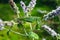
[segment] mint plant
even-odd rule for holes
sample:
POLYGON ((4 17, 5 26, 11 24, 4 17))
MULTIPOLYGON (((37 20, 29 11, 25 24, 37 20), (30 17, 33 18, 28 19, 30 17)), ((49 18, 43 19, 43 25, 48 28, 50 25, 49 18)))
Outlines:
MULTIPOLYGON (((20 6, 22 7, 24 14, 24 16, 20 16, 20 14, 21 14, 19 9, 16 4, 13 0, 9 0, 9 3, 12 9, 16 15, 17 17, 10 21, 2 21, 4 20, 0 19, 0 29, 1 31, 5 29, 7 30, 7 34, 9 35, 9 32, 12 32, 19 35, 26 37, 32 38, 32 40, 36 40, 34 39, 39 40, 39 36, 35 31, 35 30, 40 31, 41 29, 41 28, 45 30, 46 31, 48 31, 46 32, 52 36, 52 37, 56 37, 57 39, 58 40, 60 39, 60 34, 58 33, 54 30, 48 26, 47 25, 44 21, 47 21, 53 18, 54 17, 59 15, 60 13, 60 7, 57 8, 57 9, 50 12, 43 16, 43 18, 34 16, 31 16, 30 12, 33 10, 36 4, 36 1, 38 0, 31 0, 28 6, 27 7, 23 1, 20 1, 20 6), (12 29, 13 25, 17 25, 17 26, 19 29, 21 25, 23 30, 24 32, 24 34, 23 34, 19 32, 13 31, 12 29), (5 26, 9 26, 11 28, 9 29, 5 28, 5 26), (26 26, 29 25, 29 29, 25 28, 25 26, 26 26), (32 24, 35 23, 34 25, 32 24)), ((43 36, 44 39, 41 40, 46 40, 43 36)), ((43 11, 40 12, 45 13, 43 11)))

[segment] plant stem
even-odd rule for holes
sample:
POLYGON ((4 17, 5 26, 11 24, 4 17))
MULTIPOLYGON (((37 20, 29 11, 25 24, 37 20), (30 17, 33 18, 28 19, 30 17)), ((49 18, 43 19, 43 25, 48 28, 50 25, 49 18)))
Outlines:
POLYGON ((27 36, 29 34, 27 33, 25 28, 24 27, 24 31, 27 36))
POLYGON ((18 12, 17 15, 18 19, 20 17, 18 12))
POLYGON ((32 31, 32 24, 30 22, 30 28, 32 31))
MULTIPOLYGON (((27 35, 19 33, 20 32, 16 32, 12 30, 10 30, 12 32, 19 35, 23 36, 27 36, 27 35)), ((4 29, 8 30, 10 29, 5 28, 4 29)))

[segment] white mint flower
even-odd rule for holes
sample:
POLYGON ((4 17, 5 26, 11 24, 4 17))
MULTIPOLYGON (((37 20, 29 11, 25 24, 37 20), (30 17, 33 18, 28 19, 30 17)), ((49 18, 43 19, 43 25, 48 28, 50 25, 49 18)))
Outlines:
POLYGON ((36 4, 36 0, 31 0, 31 1, 27 7, 31 9, 29 10, 33 10, 33 8, 34 8, 36 4))
POLYGON ((21 2, 20 0, 21 6, 22 7, 24 12, 27 17, 28 15, 29 9, 22 0, 21 2))
POLYGON ((54 37, 55 36, 57 36, 57 33, 52 29, 48 26, 46 25, 44 25, 41 27, 45 29, 43 30, 46 30, 50 35, 54 37))
POLYGON ((14 22, 13 24, 13 21, 4 21, 4 23, 8 26, 13 26, 14 22))
POLYGON ((0 20, 0 30, 3 30, 5 25, 1 19, 0 20))
POLYGON ((22 7, 24 12, 27 17, 31 14, 28 14, 28 11, 29 13, 32 9, 33 11, 33 7, 34 8, 36 4, 36 0, 31 0, 31 1, 27 7, 23 1, 20 1, 21 7, 22 7))
POLYGON ((13 23, 11 22, 7 22, 8 27, 9 26, 13 26, 13 23))
POLYGON ((21 6, 23 9, 24 13, 30 12, 29 11, 29 10, 23 1, 20 1, 21 5, 21 6))
POLYGON ((20 1, 21 5, 21 6, 23 9, 24 11, 26 7, 26 6, 24 2, 22 1, 20 1))
POLYGON ((44 20, 47 20, 53 18, 58 15, 60 14, 60 7, 59 7, 55 10, 53 10, 46 15, 44 16, 44 20))
POLYGON ((13 0, 9 0, 9 2, 12 8, 15 13, 20 13, 19 9, 13 0))

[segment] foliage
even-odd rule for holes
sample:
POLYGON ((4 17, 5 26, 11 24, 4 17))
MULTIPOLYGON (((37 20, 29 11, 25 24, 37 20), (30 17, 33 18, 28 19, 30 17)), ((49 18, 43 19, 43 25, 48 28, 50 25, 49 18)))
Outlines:
MULTIPOLYGON (((34 6, 32 7, 32 5, 34 5, 34 3, 36 0, 34 1, 32 0, 32 3, 29 3, 29 4, 28 3, 26 7, 23 5, 23 3, 22 4, 18 4, 18 6, 15 4, 15 2, 13 1, 12 0, 9 2, 10 3, 10 6, 8 4, 4 5, 4 7, 3 7, 3 4, 0 4, 1 6, 0 8, 1 8, 1 10, 0 10, 1 12, 0 13, 1 15, 0 15, 0 18, 4 19, 2 21, 3 21, 2 23, 0 22, 1 24, 3 24, 4 26, 4 27, 0 25, 0 28, 3 27, 4 29, 3 29, 0 31, 1 32, 1 40, 8 40, 9 39, 9 40, 43 40, 44 37, 46 40, 56 40, 56 39, 59 40, 60 39, 60 34, 59 33, 60 30, 58 29, 59 27, 58 26, 60 26, 60 25, 57 25, 57 22, 58 22, 58 24, 60 24, 58 19, 58 21, 55 21, 56 20, 56 18, 59 19, 59 16, 58 17, 59 13, 58 13, 58 15, 55 16, 55 17, 52 18, 52 17, 49 20, 44 20, 45 19, 45 16, 44 15, 46 15, 48 19, 49 15, 54 16, 55 13, 54 13, 55 11, 51 13, 50 14, 48 12, 50 12, 51 10, 55 8, 51 8, 53 6, 50 7, 45 5, 43 6, 43 5, 39 8, 37 7, 37 4, 36 7, 34 6), (46 13, 42 13, 37 11, 38 8, 39 10, 46 10, 47 12, 46 13), (20 7, 20 8, 18 8, 19 5, 23 5, 23 6, 20 7), (11 6, 12 9, 14 12, 11 11, 10 6, 11 6), (57 27, 53 25, 56 22, 56 24, 55 25, 57 25, 57 27), (6 10, 3 12, 3 11, 1 11, 1 10, 3 10, 3 9, 6 10), (2 31, 4 35, 2 35, 2 31), (34 8, 34 10, 31 10, 32 9, 34 8), (1 14, 1 13, 4 13, 4 14, 1 14), (27 11, 26 13, 24 12, 27 11), (31 6, 30 4, 32 4, 31 6), (30 7, 28 7, 30 5, 30 7), (5 7, 7 7, 7 9, 5 7), (26 7, 28 8, 26 9, 26 7), (6 13, 8 14, 6 15, 6 13), (51 15, 51 14, 53 14, 53 15, 51 15), (47 25, 49 25, 48 27, 47 25), (51 26, 50 28, 49 26, 51 26), (54 27, 54 29, 52 27, 54 27), (54 35, 53 37, 52 35, 54 35), (3 38, 2 36, 4 36, 3 38), (22 11, 25 10, 25 11, 22 11), (2 9, 2 8, 4 8, 2 9), (29 9, 27 10, 27 9, 29 9), (28 11, 28 10, 30 10, 28 11), (13 13, 15 13, 13 14, 13 13), (29 15, 27 16, 27 15, 29 15), (10 16, 8 17, 8 16, 10 16), (14 19, 12 20, 12 19, 14 19), (8 20, 6 21, 6 20, 8 20), (57 28, 57 30, 56 29, 57 28), (24 7, 23 7, 24 6, 24 7), (22 8, 21 7, 22 7, 22 8), (31 7, 31 8, 30 7, 31 7), (35 8, 34 8, 35 7, 35 8), (23 9, 24 8, 24 9, 23 9), (8 9, 9 9, 9 10, 8 9), (22 9, 23 9, 23 10, 22 9), (53 13, 54 13, 54 14, 53 13), (46 14, 47 14, 47 15, 46 14), (49 15, 48 14, 49 14, 49 15), (4 15, 4 16, 3 16, 4 15), (6 16, 5 15, 6 15, 6 16), (3 16, 3 17, 2 16, 3 16), (13 16, 14 16, 14 17, 13 16), (57 16, 57 17, 56 16, 57 16), (13 18, 12 17, 13 17, 13 18), (56 17, 56 18, 55 17, 56 17), (3 23, 4 23, 4 24, 3 23), (56 28, 55 28, 56 27, 56 28), (56 32, 55 32, 56 31, 56 32), (55 35, 54 34, 55 34, 55 35), (50 35, 51 35, 51 36, 50 35), (6 38, 5 38, 6 37, 6 38)), ((47 2, 51 2, 51 0, 49 1, 48 0, 44 1, 44 0, 41 0, 42 3, 45 3, 46 2, 47 3, 47 2), (43 2, 42 1, 43 1, 43 2)), ((57 2, 54 1, 54 3, 52 2, 51 5, 53 4, 55 4, 53 7, 55 6, 56 7, 57 5, 55 3, 57 2)), ((31 1, 28 0, 29 2, 31 2, 31 1)), ((39 2, 40 0, 36 1, 39 2)), ((25 0, 23 0, 25 2, 25 0)), ((20 1, 20 0, 17 0, 20 1)), ((39 4, 37 3, 39 5, 39 4)), ((56 10, 58 10, 56 9, 56 10)), ((2 0, 3 1, 3 0, 2 0)), ((16 1, 17 2, 17 1, 16 1)), ((26 2, 27 3, 27 2, 26 2)), ((25 4, 26 5, 26 4, 25 4)), ((50 5, 50 4, 49 5, 50 5)), ((60 10, 60 9, 59 9, 60 10)), ((42 11, 43 12, 43 11, 42 11)), ((57 11, 56 12, 57 12, 57 11)), ((59 11, 58 12, 59 12, 59 11)))

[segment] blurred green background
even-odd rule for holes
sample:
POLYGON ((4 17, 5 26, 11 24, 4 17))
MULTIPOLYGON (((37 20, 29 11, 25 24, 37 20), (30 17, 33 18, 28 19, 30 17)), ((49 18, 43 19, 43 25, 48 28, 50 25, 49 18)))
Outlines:
MULTIPOLYGON (((59 7, 60 5, 60 0, 37 0, 37 2, 35 3, 37 3, 34 9, 32 10, 31 15, 34 16, 43 17, 44 14, 46 14, 51 11, 52 10, 56 9, 58 5, 59 7), (47 12, 47 13, 43 13, 43 14, 38 12, 37 10, 44 10, 42 11, 46 10, 47 12)), ((16 14, 14 13, 9 4, 9 0, 0 0, 0 18, 4 20, 5 21, 6 20, 10 20, 14 19, 16 14)), ((13 34, 15 33, 10 32, 10 35, 7 35, 6 31, 7 33, 7 30, 2 30, 4 31, 0 31, 0 40, 29 40, 29 38, 21 36, 22 35, 13 34)), ((41 31, 37 32, 40 37, 40 39, 39 40, 43 39, 41 38, 44 37, 48 39, 46 40, 56 40, 56 39, 50 36, 46 31, 42 32, 41 33, 42 29, 41 31), (46 35, 47 35, 47 36, 46 37, 46 35)), ((20 4, 19 4, 21 0, 16 0, 14 0, 19 8, 19 9, 22 15, 23 12, 21 7, 20 4)), ((57 24, 57 28, 51 27, 54 29, 59 33, 60 33, 60 24, 59 24, 55 23, 57 24)), ((60 21, 58 17, 58 16, 54 18, 53 19, 54 22, 59 22, 60 23, 60 21)), ((22 32, 20 29, 19 31, 16 25, 13 27, 13 30, 20 32, 22 32)), ((28 3, 32 0, 22 0, 23 1, 24 1, 27 6, 28 4, 28 3)), ((52 23, 51 25, 53 25, 52 23)), ((32 40, 31 38, 30 40, 32 40)), ((47 23, 47 25, 48 25, 48 24, 47 23)), ((8 27, 8 26, 7 25, 7 27, 8 27)))

